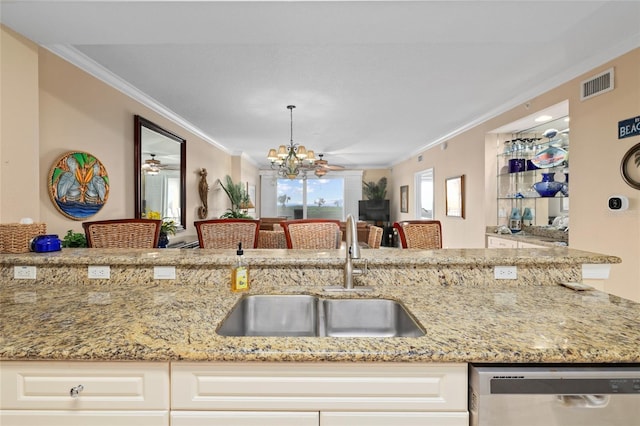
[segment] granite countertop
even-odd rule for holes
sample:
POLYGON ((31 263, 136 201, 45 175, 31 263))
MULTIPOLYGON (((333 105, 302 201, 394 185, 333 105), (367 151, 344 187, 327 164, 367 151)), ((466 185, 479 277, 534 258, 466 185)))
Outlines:
MULTIPOLYGON (((16 360, 265 361, 476 362, 549 363, 587 363, 640 362, 640 304, 597 291, 576 291, 557 285, 443 285, 439 283, 415 283, 409 274, 375 283, 373 292, 348 295, 323 293, 326 281, 310 278, 302 284, 282 286, 254 271, 251 293, 268 294, 312 294, 327 297, 364 297, 389 298, 402 302, 426 331, 426 336, 415 338, 258 337, 226 337, 215 334, 217 328, 241 295, 229 291, 226 268, 222 279, 190 283, 157 280, 141 285, 72 279, 63 283, 30 283, 14 280, 0 287, 2 327, 0 337, 0 359, 16 360)), ((112 263, 129 255, 132 265, 159 256, 161 265, 169 258, 197 264, 204 261, 227 263, 231 257, 205 255, 205 250, 170 250, 156 255, 135 251, 124 253, 100 252, 112 263)), ((330 264, 343 261, 332 252, 306 256, 278 250, 249 253, 253 265, 289 258, 293 264, 306 258, 310 264, 330 264)), ((365 255, 372 265, 394 262, 410 265, 417 258, 428 264, 430 251, 397 250, 394 260, 383 250, 367 250, 365 255)), ((544 263, 549 252, 565 253, 567 262, 618 263, 619 258, 592 254, 564 248, 537 250, 536 261, 544 263)), ((470 262, 498 262, 498 258, 527 262, 522 250, 464 250, 470 262)), ((24 264, 62 262, 59 254, 40 255, 0 255, 0 261, 6 264, 21 258, 24 264)), ((442 262, 465 263, 459 257, 460 251, 444 250, 435 255, 442 262)), ((91 250, 67 252, 67 263, 91 255, 91 250)))
MULTIPOLYGON (((372 265, 392 265, 396 266, 413 265, 441 265, 478 266, 510 264, 514 265, 589 264, 613 264, 622 262, 619 257, 589 252, 563 247, 551 247, 542 249, 515 249, 501 250, 477 248, 426 250, 411 250, 393 248, 361 250, 362 258, 372 265)), ((138 265, 219 266, 234 264, 237 250, 191 249, 64 249, 60 251, 43 253, 0 254, 0 266, 5 265, 138 265)), ((319 251, 315 250, 245 249, 245 256, 256 266, 290 265, 337 266, 344 264, 345 254, 344 249, 319 251)))
POLYGON ((569 241, 569 234, 567 230, 560 230, 554 227, 548 226, 527 226, 522 231, 514 233, 497 233, 498 226, 488 226, 486 229, 486 236, 502 238, 510 240, 528 242, 526 243, 536 244, 547 247, 567 246, 569 241))

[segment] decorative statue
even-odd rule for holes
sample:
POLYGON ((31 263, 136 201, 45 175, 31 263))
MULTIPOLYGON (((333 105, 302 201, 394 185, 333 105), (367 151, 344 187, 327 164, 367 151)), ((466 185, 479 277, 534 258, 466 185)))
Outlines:
POLYGON ((199 207, 198 211, 198 215, 200 219, 206 219, 208 215, 208 206, 207 197, 209 189, 209 186, 206 179, 208 174, 206 169, 202 168, 200 172, 201 177, 199 182, 199 186, 198 188, 200 197, 203 205, 199 207))

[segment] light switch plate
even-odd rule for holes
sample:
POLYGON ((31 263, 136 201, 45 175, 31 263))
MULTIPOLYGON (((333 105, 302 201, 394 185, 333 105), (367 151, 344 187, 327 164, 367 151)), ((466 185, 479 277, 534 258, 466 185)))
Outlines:
POLYGON ((176 277, 176 270, 174 266, 155 266, 154 269, 154 279, 175 279, 176 277))
POLYGON ((36 279, 37 270, 36 266, 14 266, 14 279, 36 279))

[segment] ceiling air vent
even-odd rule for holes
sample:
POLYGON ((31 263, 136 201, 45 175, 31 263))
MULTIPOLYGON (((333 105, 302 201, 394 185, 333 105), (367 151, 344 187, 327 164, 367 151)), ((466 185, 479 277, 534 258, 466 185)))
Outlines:
POLYGON ((614 69, 611 68, 587 80, 581 82, 581 94, 580 99, 582 101, 609 91, 614 90, 614 69))

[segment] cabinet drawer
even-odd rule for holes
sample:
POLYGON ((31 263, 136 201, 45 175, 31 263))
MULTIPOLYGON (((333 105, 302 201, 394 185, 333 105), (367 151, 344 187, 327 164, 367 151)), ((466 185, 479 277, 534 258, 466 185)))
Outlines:
POLYGON ((171 414, 171 425, 174 426, 318 426, 319 420, 319 412, 269 412, 229 411, 212 412, 208 411, 187 411, 179 412, 173 411, 171 414))
POLYGON ((548 247, 530 243, 522 242, 518 242, 518 248, 548 248, 548 247))
POLYGON ((469 426, 468 413, 464 412, 445 413, 439 412, 320 412, 320 426, 469 426))
POLYGON ((517 248, 517 242, 515 241, 497 237, 487 237, 487 248, 517 248))
POLYGON ((332 363, 314 364, 268 363, 264 364, 232 363, 172 363, 172 409, 231 410, 363 410, 466 411, 467 399, 467 370, 465 364, 384 364, 362 363, 336 364, 332 363))
POLYGON ((0 363, 1 396, 0 409, 7 410, 42 409, 47 410, 102 410, 136 409, 147 410, 169 410, 169 380, 168 363, 86 362, 39 362, 35 361, 19 362, 7 362, 0 363), (71 388, 82 385, 82 389, 75 398, 70 395, 71 388))
POLYGON ((113 426, 169 426, 169 411, 80 411, 82 412, 32 410, 22 411, 0 411, 0 425, 5 426, 113 426))

